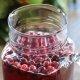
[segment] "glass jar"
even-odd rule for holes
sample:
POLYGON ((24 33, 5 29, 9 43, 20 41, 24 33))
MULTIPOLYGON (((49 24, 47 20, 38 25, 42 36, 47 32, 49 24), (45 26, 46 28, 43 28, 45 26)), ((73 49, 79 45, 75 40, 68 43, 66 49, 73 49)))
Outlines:
POLYGON ((74 44, 72 40, 68 37, 67 32, 67 26, 66 17, 64 13, 59 9, 56 8, 56 7, 46 4, 43 4, 39 5, 27 5, 19 8, 15 10, 11 13, 10 14, 8 18, 9 32, 9 40, 2 52, 2 57, 1 55, 2 60, 3 70, 4 80, 70 80, 73 68, 73 63, 72 56, 75 55, 74 52, 74 44))

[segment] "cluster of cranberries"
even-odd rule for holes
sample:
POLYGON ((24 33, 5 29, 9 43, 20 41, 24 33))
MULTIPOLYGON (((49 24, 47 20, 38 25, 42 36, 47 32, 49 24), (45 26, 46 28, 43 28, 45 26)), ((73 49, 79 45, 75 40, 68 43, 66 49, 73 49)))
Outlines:
POLYGON ((61 46, 60 43, 57 38, 56 35, 52 35, 42 36, 40 36, 44 34, 40 33, 36 33, 38 34, 32 32, 30 33, 29 31, 28 36, 24 37, 25 36, 18 36, 17 40, 15 41, 17 42, 19 46, 16 47, 17 46, 13 46, 15 47, 18 49, 13 48, 15 49, 11 48, 10 50, 7 50, 7 54, 4 57, 4 61, 16 68, 20 69, 20 70, 34 73, 45 74, 50 74, 57 71, 59 69, 60 65, 60 57, 67 55, 68 55, 72 54, 73 50, 72 48, 72 44, 67 42, 63 47, 61 47, 60 46, 61 46), (58 45, 60 45, 59 46, 58 48, 60 47, 60 48, 61 49, 56 49, 58 45), (22 48, 17 48, 19 47, 20 47, 22 48))

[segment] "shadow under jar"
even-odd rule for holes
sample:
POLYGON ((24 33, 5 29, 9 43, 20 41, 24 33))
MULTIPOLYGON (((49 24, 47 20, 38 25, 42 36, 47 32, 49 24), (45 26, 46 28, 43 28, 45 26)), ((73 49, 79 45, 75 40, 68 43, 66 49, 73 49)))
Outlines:
POLYGON ((1 55, 2 60, 3 70, 4 80, 72 80, 71 76, 73 68, 72 55, 74 55, 74 44, 72 40, 67 36, 67 29, 66 24, 67 26, 65 15, 61 10, 53 6, 45 4, 40 4, 42 5, 27 5, 19 8, 15 10, 11 13, 10 14, 8 18, 9 30, 9 41, 6 45, 2 52, 2 57, 1 55))

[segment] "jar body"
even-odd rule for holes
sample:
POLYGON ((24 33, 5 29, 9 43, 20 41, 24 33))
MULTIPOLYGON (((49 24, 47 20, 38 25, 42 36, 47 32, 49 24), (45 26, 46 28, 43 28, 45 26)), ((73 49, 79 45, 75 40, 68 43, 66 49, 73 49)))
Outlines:
MULTIPOLYGON (((28 54, 30 56, 25 55, 27 56, 23 55, 22 56, 19 54, 23 54, 19 52, 15 52, 15 49, 8 43, 5 47, 3 51, 2 58, 3 59, 2 62, 3 70, 4 80, 71 80, 73 79, 72 74, 73 74, 73 70, 74 66, 73 63, 71 63, 67 61, 66 63, 65 59, 62 63, 64 63, 64 67, 63 65, 62 67, 58 69, 57 65, 58 66, 56 63, 54 63, 56 71, 54 72, 55 71, 52 72, 53 68, 52 70, 51 68, 51 72, 53 73, 48 74, 48 73, 45 72, 44 68, 41 69, 39 74, 37 71, 39 70, 37 69, 33 66, 31 71, 28 70, 30 70, 30 66, 33 65, 34 65, 34 63, 37 63, 35 62, 33 63, 33 61, 36 59, 32 59, 34 60, 31 62, 30 63, 30 58, 28 62, 27 59, 28 58, 31 56, 31 52, 30 55, 28 54), (29 66, 26 66, 27 65, 29 66), (32 71, 34 72, 31 72, 32 71)), ((69 51, 69 47, 73 47, 72 46, 72 43, 70 43, 67 41, 67 42, 64 46, 64 48, 67 48, 66 47, 67 43, 68 45, 67 49, 65 49, 64 49, 65 52, 65 50, 69 51), (70 44, 71 44, 71 46, 69 45, 70 44)), ((53 60, 54 59, 52 63, 53 65, 53 62, 58 62, 58 57, 54 56, 53 60)), ((35 58, 38 58, 39 55, 38 54, 35 58)), ((49 56, 48 57, 48 53, 46 58, 48 59, 49 56)), ((51 65, 47 63, 48 67, 49 66, 51 65)), ((70 57, 71 56, 67 57, 70 58, 70 57)), ((39 64, 38 64, 36 65, 41 65, 39 64)), ((73 53, 72 51, 71 53, 73 53)), ((53 53, 52 55, 54 55, 53 53)), ((50 60, 46 60, 48 61, 50 60)), ((44 61, 45 63, 45 60, 44 61)))
POLYGON ((9 41, 5 47, 2 53, 2 60, 3 68, 4 80, 72 80, 72 77, 71 77, 73 69, 73 62, 72 58, 75 54, 74 53, 74 45, 73 41, 69 38, 67 36, 67 30, 65 25, 66 23, 64 14, 58 9, 55 8, 55 7, 48 5, 44 5, 31 5, 22 7, 12 12, 9 17, 9 29, 10 27, 9 36, 10 40, 9 41))

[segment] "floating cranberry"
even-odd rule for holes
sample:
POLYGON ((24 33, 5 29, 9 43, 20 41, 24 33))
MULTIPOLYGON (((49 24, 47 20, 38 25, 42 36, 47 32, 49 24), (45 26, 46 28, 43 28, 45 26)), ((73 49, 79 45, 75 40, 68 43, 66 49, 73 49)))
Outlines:
POLYGON ((53 61, 52 63, 51 61, 51 66, 52 66, 57 69, 58 67, 59 69, 59 62, 53 61))
POLYGON ((45 60, 47 60, 48 56, 45 54, 42 55, 41 53, 40 57, 41 57, 45 60))
POLYGON ((44 48, 40 48, 37 52, 39 54, 46 54, 46 52, 44 48))
POLYGON ((21 57, 27 58, 25 59, 29 60, 29 55, 25 53, 21 55, 23 56, 21 57))
POLYGON ((33 72, 36 72, 37 71, 36 66, 32 65, 30 65, 29 70, 33 72))
POLYGON ((40 55, 40 56, 45 59, 47 56, 46 54, 41 55, 43 54, 40 55))
POLYGON ((47 72, 48 74, 52 73, 55 69, 53 66, 48 66, 47 68, 47 72))
POLYGON ((23 57, 24 58, 20 58, 20 63, 23 64, 27 64, 28 63, 27 59, 23 57))
POLYGON ((38 68, 38 73, 48 74, 47 73, 47 71, 45 67, 42 66, 38 68))
POLYGON ((40 62, 36 63, 35 63, 37 68, 41 67, 42 66, 44 65, 40 62))
POLYGON ((50 45, 51 44, 55 45, 57 40, 56 36, 51 35, 51 36, 48 37, 48 41, 50 45))
POLYGON ((28 37, 20 36, 18 36, 17 42, 21 45, 28 45, 29 44, 28 40, 29 41, 28 37))
POLYGON ((22 64, 20 68, 20 69, 24 71, 28 71, 29 69, 28 65, 26 64, 22 64))
POLYGON ((34 59, 35 63, 40 63, 41 61, 41 63, 45 60, 41 57, 38 56, 34 59))
POLYGON ((32 59, 36 60, 37 58, 36 59, 37 56, 33 54, 30 54, 29 57, 30 60, 34 60, 32 59))
POLYGON ((35 64, 34 60, 29 60, 28 64, 31 65, 35 65, 35 64))
POLYGON ((50 64, 50 62, 48 61, 44 61, 43 65, 46 67, 48 67, 50 64))

